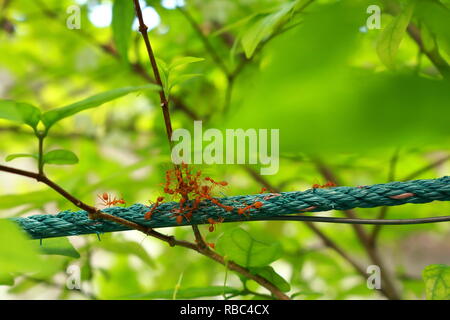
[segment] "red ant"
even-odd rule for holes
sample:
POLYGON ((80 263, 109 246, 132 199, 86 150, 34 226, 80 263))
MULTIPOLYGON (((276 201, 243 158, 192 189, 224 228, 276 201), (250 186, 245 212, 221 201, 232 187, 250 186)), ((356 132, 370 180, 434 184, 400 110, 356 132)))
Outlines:
POLYGON ((263 203, 259 201, 256 202, 243 208, 239 208, 238 210, 238 214, 240 215, 244 214, 248 211, 253 208, 258 209, 262 207, 263 205, 263 203))
POLYGON ((164 199, 164 197, 158 197, 156 203, 152 205, 151 209, 147 212, 145 214, 144 218, 148 220, 149 219, 151 218, 153 214, 156 209, 164 199))
POLYGON ((327 182, 327 183, 323 185, 315 184, 312 185, 312 189, 323 188, 336 187, 336 184, 330 181, 327 182))
POLYGON ((102 202, 105 207, 109 207, 114 206, 118 204, 126 204, 126 202, 122 199, 117 199, 115 196, 113 200, 110 195, 107 193, 105 192, 101 195, 97 195, 97 196, 102 202))
POLYGON ((214 218, 209 218, 207 219, 209 224, 210 224, 209 231, 212 232, 215 230, 215 224, 223 223, 224 219, 223 217, 222 217, 217 220, 212 219, 214 218))
MULTIPOLYGON (((263 197, 263 200, 267 200, 278 196, 282 196, 281 195, 280 193, 277 193, 273 191, 271 191, 271 193, 263 197)), ((267 189, 268 188, 263 187, 260 192, 260 194, 262 194, 266 193, 267 189)))
POLYGON ((229 184, 225 181, 221 181, 217 182, 211 178, 210 177, 206 177, 205 179, 206 181, 210 181, 212 184, 224 186, 224 187, 228 185, 229 184))
MULTIPOLYGON (((226 187, 229 183, 225 181, 216 181, 209 177, 202 178, 202 173, 198 170, 195 174, 187 164, 183 163, 181 165, 166 171, 165 176, 166 181, 162 184, 164 187, 164 192, 179 198, 179 207, 172 210, 177 223, 180 225, 185 217, 189 222, 195 212, 204 200, 208 200, 213 204, 223 209, 228 212, 238 209, 238 214, 244 214, 252 208, 258 209, 264 204, 258 201, 251 205, 247 205, 243 208, 236 208, 232 206, 221 203, 219 199, 213 197, 213 189, 216 187, 226 187), (203 180, 209 182, 209 184, 202 184, 203 180)), ((164 197, 159 197, 157 201, 145 215, 145 219, 150 219, 164 197)), ((270 195, 272 197, 280 194, 270 195)), ((213 224, 211 229, 215 230, 213 224)))

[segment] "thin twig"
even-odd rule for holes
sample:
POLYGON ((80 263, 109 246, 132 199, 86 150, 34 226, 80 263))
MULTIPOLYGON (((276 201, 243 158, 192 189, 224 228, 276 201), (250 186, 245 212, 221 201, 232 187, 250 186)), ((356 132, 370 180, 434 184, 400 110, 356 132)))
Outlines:
POLYGON ((168 99, 167 98, 163 88, 164 88, 158 68, 156 60, 147 32, 148 28, 145 24, 143 17, 141 8, 138 0, 134 0, 134 2, 136 13, 139 23, 139 30, 142 35, 147 51, 148 55, 156 82, 160 86, 159 95, 164 118, 167 136, 170 144, 172 147, 172 139, 171 141, 172 133, 172 126, 170 116, 168 99))
POLYGON ((184 16, 191 26, 196 32, 201 40, 205 48, 213 60, 219 68, 223 71, 225 75, 229 75, 230 73, 222 58, 219 55, 203 32, 200 27, 192 16, 189 11, 181 7, 177 7, 178 11, 184 16))
MULTIPOLYGON (((194 250, 224 265, 231 270, 236 271, 249 278, 254 280, 267 289, 275 296, 279 299, 285 300, 289 300, 289 297, 282 292, 279 288, 266 279, 260 276, 251 274, 249 270, 233 262, 225 262, 225 258, 210 249, 204 241, 197 226, 192 225, 197 244, 188 243, 178 244, 194 250)), ((161 106, 163 111, 166 129, 167 134, 170 146, 172 146, 172 142, 171 138, 172 134, 172 127, 168 105, 168 101, 163 89, 163 86, 153 50, 147 33, 147 27, 145 24, 142 14, 141 8, 138 0, 134 0, 134 2, 136 13, 139 23, 139 30, 143 37, 157 84, 161 86, 160 93, 161 106)), ((139 228, 146 228, 136 224, 134 228, 148 234, 148 232, 156 233, 152 230, 142 230, 139 228)), ((175 241, 173 237, 167 239, 171 245, 175 245, 175 241)), ((157 234, 156 237, 161 236, 161 234, 157 234)))
POLYGON ((407 176, 402 179, 401 181, 405 181, 412 180, 416 178, 426 172, 439 166, 449 160, 450 160, 450 155, 448 155, 431 163, 413 172, 407 176))
MULTIPOLYGON (((80 36, 86 40, 90 43, 99 48, 105 53, 111 56, 116 60, 120 60, 120 56, 115 48, 109 43, 100 43, 90 34, 86 32, 82 29, 76 29, 76 34, 80 36)), ((171 100, 173 101, 174 108, 179 110, 185 113, 189 117, 196 120, 201 118, 180 99, 174 96, 171 100)), ((142 64, 138 61, 130 63, 131 69, 135 74, 139 76, 145 80, 150 82, 155 83, 153 79, 149 75, 146 71, 142 64)), ((36 4, 40 7, 42 13, 52 20, 57 20, 59 18, 58 12, 54 11, 48 7, 40 0, 36 0, 36 4)))
MULTIPOLYGON (((242 59, 232 72, 226 72, 227 80, 228 81, 225 96, 225 102, 223 110, 224 113, 227 113, 230 107, 231 103, 232 94, 235 80, 241 73, 248 64, 253 61, 254 57, 258 55, 267 44, 276 37, 297 26, 298 23, 286 27, 287 22, 288 24, 289 18, 285 22, 278 25, 271 35, 264 40, 259 43, 255 49, 251 57, 242 59)), ((311 4, 315 1, 314 0, 310 0, 306 2, 293 13, 295 14, 299 14, 311 4)))
MULTIPOLYGON (((445 79, 450 80, 450 67, 449 65, 439 52, 437 46, 430 50, 429 50, 424 46, 420 30, 413 22, 410 22, 407 28, 407 31, 409 35, 416 43, 422 52, 427 56, 430 61, 436 68, 445 79)), ((396 2, 392 1, 384 1, 385 6, 387 12, 393 15, 398 14, 400 10, 400 6, 396 2)))

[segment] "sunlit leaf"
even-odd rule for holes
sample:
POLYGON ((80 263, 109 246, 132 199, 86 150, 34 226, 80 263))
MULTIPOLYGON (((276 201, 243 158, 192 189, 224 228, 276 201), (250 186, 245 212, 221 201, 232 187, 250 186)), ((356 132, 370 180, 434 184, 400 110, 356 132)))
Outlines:
POLYGON ((131 38, 132 32, 132 26, 135 15, 134 10, 133 2, 128 0, 115 0, 113 4, 112 13, 112 20, 111 27, 112 25, 113 38, 117 48, 118 53, 124 61, 128 62, 128 49, 131 38))
POLYGON ((30 157, 33 158, 38 159, 38 156, 35 154, 31 154, 19 153, 17 154, 11 154, 6 157, 5 160, 6 161, 8 162, 18 158, 30 157))
POLYGON ((406 6, 403 11, 396 16, 382 31, 379 39, 377 45, 377 52, 380 59, 387 67, 391 68, 395 68, 395 58, 397 54, 398 49, 402 40, 405 35, 407 27, 411 19, 414 9, 415 5, 415 1, 410 1, 406 6))
POLYGON ((266 16, 259 20, 254 24, 246 30, 242 37, 241 42, 245 53, 247 58, 250 58, 253 54, 258 45, 261 41, 269 36, 274 30, 277 25, 285 18, 288 13, 290 13, 295 3, 293 2, 289 2, 281 5, 279 10, 266 16))
POLYGON ((14 222, 4 220, 0 220, 0 243, 2 244, 0 247, 0 269, 2 273, 15 273, 30 272, 42 270, 45 266, 43 261, 40 257, 38 251, 14 222))
POLYGON ((4 285, 9 286, 15 285, 14 284, 14 278, 11 274, 5 273, 0 271, 0 286, 4 285))
POLYGON ((170 85, 170 89, 176 85, 177 85, 192 79, 198 77, 203 76, 200 74, 184 74, 177 76, 173 79, 171 79, 170 85))
POLYGON ((36 129, 40 119, 41 111, 36 107, 32 105, 27 103, 10 100, 0 100, 0 118, 28 125, 33 128, 36 129))
POLYGON ((245 94, 245 98, 231 106, 229 119, 222 128, 278 129, 280 135, 279 144, 280 152, 322 153, 327 154, 347 152, 365 152, 379 148, 399 146, 427 145, 437 141, 448 141, 450 130, 448 119, 450 115, 448 82, 417 76, 412 73, 376 72, 362 68, 356 68, 349 62, 355 54, 353 48, 358 45, 361 35, 358 29, 365 20, 357 13, 364 9, 351 2, 342 2, 325 6, 305 16, 303 25, 275 38, 265 49, 269 58, 251 83, 240 82, 240 93, 245 94), (410 134, 416 131, 420 134, 410 134))
POLYGON ((266 267, 255 268, 251 268, 250 271, 254 274, 256 274, 266 279, 279 288, 281 291, 286 292, 290 291, 290 286, 288 282, 282 277, 277 273, 275 271, 271 266, 264 266, 266 267))
POLYGON ((216 246, 217 251, 226 257, 230 260, 247 267, 256 267, 265 266, 278 259, 281 255, 281 249, 278 242, 266 243, 255 239, 246 231, 241 228, 237 228, 225 232, 218 240, 216 246))
POLYGON ((39 250, 44 254, 49 255, 58 255, 65 256, 73 258, 80 258, 80 255, 66 237, 59 237, 57 238, 52 238, 40 240, 35 240, 31 241, 35 247, 39 250))
POLYGON ((2 194, 0 204, 0 209, 10 209, 22 205, 36 207, 36 208, 42 206, 46 203, 55 200, 55 195, 53 191, 49 189, 45 189, 41 191, 36 191, 17 194, 2 194), (23 202, 23 199, 27 199, 26 203, 23 202))
POLYGON ((78 157, 71 151, 67 150, 57 149, 58 150, 54 150, 50 151, 43 156, 43 162, 46 164, 65 165, 69 165, 78 163, 79 161, 78 157))
MULTIPOLYGON (((96 272, 97 277, 95 278, 98 285, 99 296, 103 299, 112 299, 133 294, 137 292, 142 292, 142 281, 140 281, 138 272, 131 265, 128 257, 120 255, 118 256, 114 256, 114 263, 107 269, 101 269, 101 273, 96 272)), ((98 268, 96 271, 100 271, 98 268)))
POLYGON ((90 108, 97 107, 105 103, 121 97, 130 93, 139 91, 144 90, 158 90, 159 86, 152 84, 147 85, 121 88, 108 91, 92 96, 88 98, 72 104, 59 108, 53 109, 44 113, 42 116, 42 121, 48 129, 58 121, 90 108))
POLYGON ((442 49, 444 53, 450 54, 450 12, 449 7, 442 4, 438 1, 417 1, 417 8, 415 11, 415 16, 420 20, 421 24, 425 26, 427 30, 435 36, 437 41, 440 45, 440 49, 442 49))
POLYGON ((139 258, 149 266, 154 267, 155 263, 150 256, 143 246, 138 243, 132 241, 128 241, 124 239, 113 240, 115 238, 106 238, 97 244, 98 248, 102 248, 108 251, 113 252, 118 254, 133 255, 139 258))
MULTIPOLYGON (((253 13, 243 18, 229 24, 221 28, 213 33, 212 36, 216 36, 232 30, 237 29, 244 26, 257 16, 263 14, 260 12, 256 12, 258 13, 253 13)), ((270 13, 274 10, 267 10, 269 11, 264 13, 270 13)))
POLYGON ((192 63, 204 61, 206 59, 197 57, 186 56, 186 57, 177 58, 172 61, 168 68, 169 70, 181 67, 192 63))
POLYGON ((426 267, 423 271, 423 278, 425 282, 426 290, 426 295, 427 299, 434 300, 450 300, 450 266, 445 265, 441 264, 434 264, 426 267))

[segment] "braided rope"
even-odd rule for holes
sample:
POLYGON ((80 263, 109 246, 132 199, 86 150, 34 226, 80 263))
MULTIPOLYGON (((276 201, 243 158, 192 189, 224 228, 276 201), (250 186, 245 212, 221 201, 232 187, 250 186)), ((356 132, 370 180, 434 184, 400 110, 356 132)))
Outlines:
MULTIPOLYGON (((268 220, 288 214, 303 212, 315 212, 333 210, 345 210, 355 208, 369 208, 381 206, 394 206, 409 203, 426 203, 434 201, 450 201, 450 176, 437 179, 418 180, 403 182, 395 182, 358 187, 338 187, 323 189, 310 189, 305 191, 291 192, 286 192, 279 194, 264 194, 237 196, 219 198, 222 204, 239 208, 260 200, 264 205, 258 209, 251 209, 248 215, 238 215, 236 210, 229 212, 207 201, 202 202, 190 221, 184 220, 182 224, 177 224, 173 211, 180 206, 177 202, 162 203, 158 207, 150 220, 144 220, 144 214, 150 209, 146 206, 138 203, 128 207, 117 207, 107 208, 102 211, 151 228, 168 227, 195 224, 205 224, 209 218, 217 219, 223 218, 224 222, 268 220)), ((69 210, 55 215, 36 215, 24 218, 11 218, 34 239, 111 232, 127 230, 127 227, 109 221, 89 219, 87 212, 83 211, 73 212, 69 210)))

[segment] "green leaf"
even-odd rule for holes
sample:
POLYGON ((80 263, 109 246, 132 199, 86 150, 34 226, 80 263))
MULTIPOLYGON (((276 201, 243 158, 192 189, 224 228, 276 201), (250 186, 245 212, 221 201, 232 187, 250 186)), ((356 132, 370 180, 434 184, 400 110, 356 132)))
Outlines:
POLYGON ((420 30, 421 32, 421 36, 423 45, 426 51, 430 51, 434 50, 435 46, 435 40, 433 35, 430 31, 426 25, 422 25, 420 30))
MULTIPOLYGON (((427 30, 432 34, 439 44, 441 50, 450 55, 450 10, 446 6, 442 4, 438 1, 417 1, 417 7, 415 11, 415 17, 418 18, 422 31, 425 25, 427 30)), ((425 47, 429 50, 432 50, 427 47, 425 38, 424 40, 423 38, 425 47)))
POLYGON ((279 149, 281 153, 299 152, 320 154, 324 157, 343 152, 365 153, 378 148, 394 147, 398 145, 412 147, 429 144, 433 141, 447 141, 450 133, 448 122, 450 115, 448 82, 415 75, 409 72, 379 72, 354 66, 354 48, 359 47, 362 40, 359 28, 365 21, 365 16, 357 13, 365 9, 360 2, 340 1, 330 5, 316 6, 314 14, 306 15, 301 26, 279 36, 265 49, 270 58, 251 83, 240 82, 241 90, 245 90, 245 99, 231 104, 229 113, 221 128, 263 129, 267 128, 280 129, 279 149), (352 123, 344 130, 336 130, 337 123, 352 123), (410 135, 416 128, 425 128, 420 135, 410 135), (308 119, 308 125, 299 125, 299 119, 308 119), (326 95, 320 94, 324 87, 329 88, 326 95), (265 107, 277 105, 277 112, 265 107), (271 92, 265 96, 261 92, 271 92))
POLYGON ((278 10, 273 13, 266 16, 258 21, 246 30, 242 37, 241 41, 246 57, 249 58, 252 56, 257 47, 260 42, 266 38, 271 35, 274 30, 286 17, 290 13, 294 6, 295 2, 283 3, 278 10))
POLYGON ((279 243, 275 242, 268 244, 255 239, 247 232, 241 228, 236 228, 226 232, 218 239, 216 247, 218 252, 227 257, 227 259, 231 260, 246 267, 260 267, 265 266, 276 260, 280 257, 281 251, 279 243))
POLYGON ((403 11, 396 16, 382 31, 379 39, 377 43, 377 53, 381 61, 389 68, 395 68, 395 59, 398 49, 403 38, 406 32, 407 27, 411 19, 414 9, 415 5, 415 1, 410 1, 406 6, 403 11))
POLYGON ((3 119, 9 120, 23 124, 27 124, 34 129, 36 129, 40 119, 41 111, 36 107, 30 104, 11 100, 0 100, 0 118, 3 119))
POLYGON ((170 86, 169 90, 174 87, 174 86, 192 79, 203 75, 201 74, 184 74, 182 75, 176 76, 173 80, 172 78, 170 82, 170 86))
POLYGON ((205 59, 189 56, 177 58, 172 61, 170 65, 169 65, 161 59, 157 58, 157 62, 161 77, 165 93, 168 97, 170 94, 171 88, 177 84, 178 84, 193 78, 199 76, 199 74, 180 74, 183 73, 176 69, 183 67, 183 66, 197 62, 203 61, 205 59))
POLYGON ((32 280, 25 279, 12 286, 14 287, 9 288, 8 293, 13 294, 20 294, 26 292, 34 287, 38 286, 39 284, 40 283, 32 280))
MULTIPOLYGON (((176 295, 177 299, 191 299, 203 297, 210 297, 217 296, 225 294, 236 294, 241 291, 233 287, 215 286, 210 286, 208 287, 191 288, 183 289, 178 289, 176 295)), ((142 294, 131 295, 123 298, 128 299, 173 299, 174 288, 169 290, 156 291, 142 294)))
POLYGON ((164 92, 168 97, 169 95, 169 88, 168 84, 170 71, 169 67, 165 61, 160 58, 156 57, 156 62, 159 70, 164 92))
POLYGON ((167 73, 169 71, 169 67, 168 65, 162 58, 156 57, 156 61, 159 71, 162 72, 167 73))
POLYGON ((67 150, 57 149, 58 150, 54 150, 50 151, 43 156, 43 162, 46 164, 65 165, 69 165, 78 163, 79 161, 78 157, 71 151, 67 150))
POLYGON ((49 189, 47 190, 29 192, 17 194, 2 194, 0 204, 0 209, 9 209, 25 205, 27 209, 31 206, 34 208, 42 207, 45 203, 50 202, 55 200, 55 196, 54 192, 49 189), (26 203, 23 203, 23 199, 27 199, 26 203))
POLYGON ((290 291, 290 284, 283 278, 277 273, 275 271, 271 266, 264 266, 266 267, 256 268, 251 268, 250 270, 253 274, 258 275, 266 279, 272 283, 280 289, 281 291, 286 292, 290 291))
POLYGON ((147 251, 139 244, 133 241, 129 241, 122 239, 115 240, 112 238, 103 237, 102 241, 97 244, 98 247, 114 253, 128 255, 133 255, 139 258, 144 262, 153 268, 155 265, 155 263, 149 255, 147 251))
POLYGON ((425 282, 426 290, 426 295, 427 299, 432 300, 450 300, 450 266, 445 265, 441 264, 434 264, 426 267, 423 271, 423 278, 425 282))
POLYGON ((133 2, 128 0, 115 0, 113 5, 112 12, 112 28, 113 38, 118 52, 123 61, 128 62, 128 50, 131 37, 132 33, 132 26, 134 18, 134 9, 133 2))
POLYGON ((197 62, 200 62, 206 60, 203 58, 188 56, 187 56, 185 57, 177 58, 172 61, 168 68, 168 70, 170 70, 184 66, 190 64, 197 62))
POLYGON ((42 121, 48 129, 57 122, 63 119, 85 110, 91 108, 97 107, 105 103, 113 100, 133 92, 144 90, 159 90, 159 86, 152 84, 148 84, 148 85, 129 87, 120 88, 108 91, 92 96, 88 98, 72 104, 59 108, 54 109, 44 113, 42 116, 42 121))
POLYGON ((14 285, 14 278, 11 274, 7 273, 4 273, 0 271, 0 286, 3 285, 10 286, 14 285))
POLYGON ((141 278, 139 272, 130 264, 130 260, 128 257, 120 255, 121 256, 115 256, 108 269, 96 270, 101 272, 96 272, 95 281, 97 285, 98 298, 103 299, 116 299, 122 296, 127 296, 138 292, 141 293, 143 289, 141 278))
MULTIPOLYGON (((211 36, 217 36, 226 32, 232 31, 233 29, 237 29, 244 26, 257 16, 262 14, 262 12, 257 12, 250 14, 250 15, 231 23, 225 26, 214 32, 213 32, 211 36)), ((270 13, 274 10, 270 10, 266 12, 263 13, 270 13)))
POLYGON ((38 251, 39 249, 43 254, 50 255, 58 255, 65 256, 73 258, 80 258, 80 255, 66 237, 60 237, 56 238, 43 239, 42 242, 38 240, 31 241, 38 251))
POLYGON ((291 299, 293 299, 297 297, 303 297, 299 300, 316 300, 322 296, 323 294, 318 292, 308 291, 299 291, 301 292, 297 292, 291 295, 291 299))
POLYGON ((7 162, 11 161, 17 158, 29 157, 33 158, 38 159, 38 156, 35 154, 31 154, 19 153, 17 154, 11 154, 6 157, 5 160, 7 162))
POLYGON ((0 221, 0 269, 2 273, 15 273, 39 271, 43 269, 45 266, 38 252, 31 242, 26 237, 24 233, 18 227, 15 223, 4 219, 0 221))

